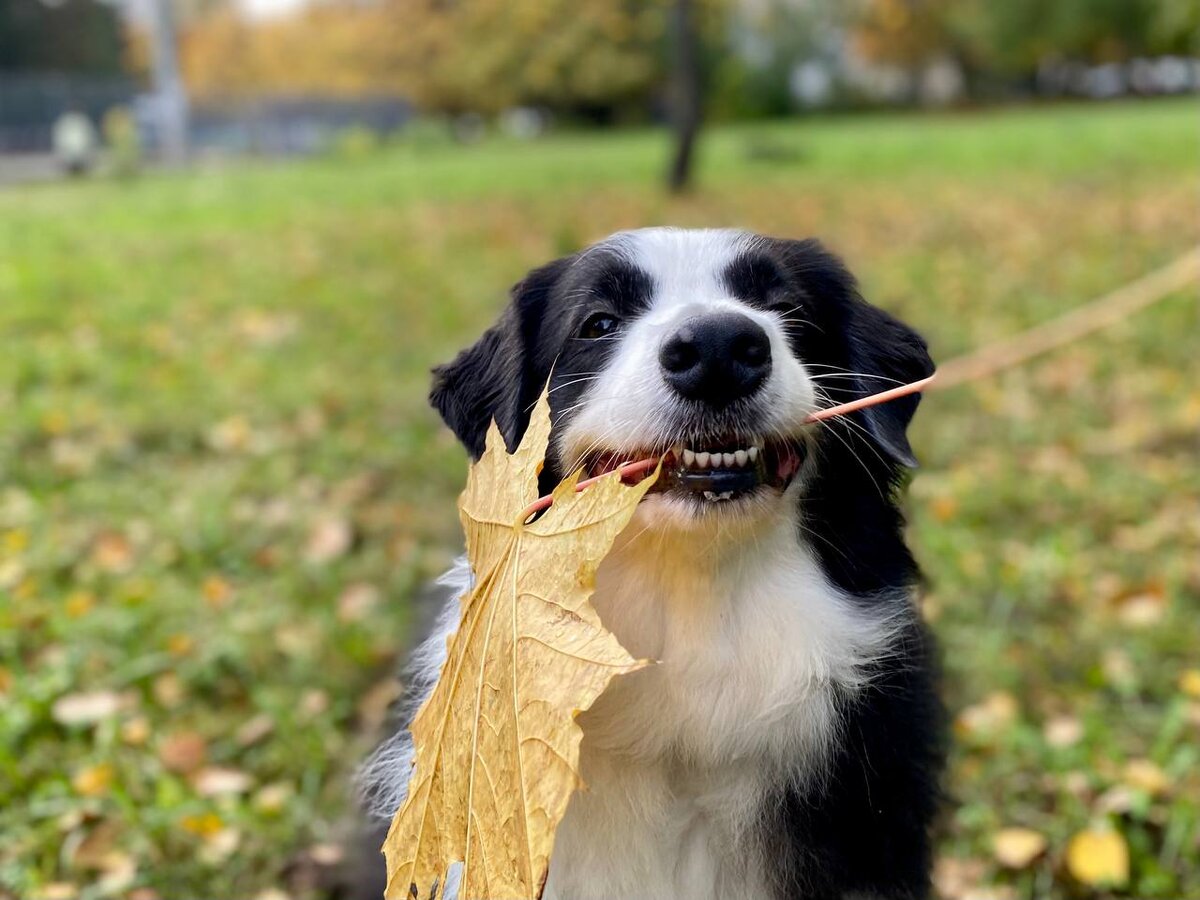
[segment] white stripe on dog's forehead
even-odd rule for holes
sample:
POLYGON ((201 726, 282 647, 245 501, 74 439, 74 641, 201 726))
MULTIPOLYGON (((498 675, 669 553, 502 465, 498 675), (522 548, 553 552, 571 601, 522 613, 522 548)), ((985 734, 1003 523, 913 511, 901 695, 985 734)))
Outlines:
POLYGON ((595 247, 615 253, 647 274, 654 282, 656 303, 723 296, 729 293, 723 282, 723 274, 730 264, 755 244, 756 235, 735 229, 685 229, 661 227, 618 232, 595 247))

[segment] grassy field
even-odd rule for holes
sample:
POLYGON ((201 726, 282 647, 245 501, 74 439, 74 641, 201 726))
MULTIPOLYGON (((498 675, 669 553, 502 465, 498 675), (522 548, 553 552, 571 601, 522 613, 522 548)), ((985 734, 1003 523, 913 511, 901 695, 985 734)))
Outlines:
MULTIPOLYGON (((0 898, 307 898, 342 851, 348 832, 348 776, 381 725, 418 587, 456 552, 455 498, 465 459, 424 404, 428 368, 477 335, 525 269, 622 227, 733 224, 785 235, 819 235, 849 260, 870 298, 920 327, 942 360, 1045 319, 1165 263, 1196 244, 1200 173, 1194 104, 1164 102, 938 116, 835 118, 711 131, 703 145, 699 190, 672 200, 657 187, 666 149, 658 134, 565 135, 534 144, 391 148, 366 157, 0 191, 0 898)), ((928 398, 913 440, 924 463, 911 491, 911 540, 930 579, 924 606, 944 645, 956 737, 938 876, 942 894, 953 898, 1200 897, 1200 311, 1194 290, 1171 297, 1126 324, 1009 374, 928 398), (1110 867, 1109 887, 1079 868, 1090 857, 1110 867)))

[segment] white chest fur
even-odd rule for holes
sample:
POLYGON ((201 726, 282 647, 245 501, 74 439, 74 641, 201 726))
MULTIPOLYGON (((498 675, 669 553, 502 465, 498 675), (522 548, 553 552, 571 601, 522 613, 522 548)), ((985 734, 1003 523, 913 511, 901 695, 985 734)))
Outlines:
POLYGON ((752 535, 663 536, 657 528, 640 533, 636 521, 599 571, 594 604, 608 627, 634 655, 657 663, 616 681, 580 722, 584 730, 581 764, 587 790, 574 796, 557 837, 546 894, 555 900, 753 897, 766 895, 751 837, 765 792, 785 779, 803 780, 817 774, 836 735, 838 695, 861 685, 865 666, 883 650, 892 625, 859 612, 830 584, 798 538, 789 516, 752 535))

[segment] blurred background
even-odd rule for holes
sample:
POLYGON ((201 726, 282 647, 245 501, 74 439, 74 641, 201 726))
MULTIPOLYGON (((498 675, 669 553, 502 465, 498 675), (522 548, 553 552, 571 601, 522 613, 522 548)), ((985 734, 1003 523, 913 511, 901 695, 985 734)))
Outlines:
MULTIPOLYGON (((1200 7, 1192 0, 656 0, 583 4, 556 0, 0 0, 0 899, 277 900, 336 897, 339 867, 354 854, 351 773, 383 728, 421 585, 456 555, 464 455, 425 405, 429 368, 475 338, 525 270, 623 227, 738 225, 783 236, 819 236, 848 260, 869 298, 920 328, 943 361, 1059 315, 1194 250, 1200 233, 1200 7)), ((909 535, 929 579, 922 605, 943 643, 954 743, 936 877, 948 900, 1200 896, 1200 303, 1193 283, 1113 327, 1012 370, 928 396, 914 427, 922 467, 911 486, 909 535)))

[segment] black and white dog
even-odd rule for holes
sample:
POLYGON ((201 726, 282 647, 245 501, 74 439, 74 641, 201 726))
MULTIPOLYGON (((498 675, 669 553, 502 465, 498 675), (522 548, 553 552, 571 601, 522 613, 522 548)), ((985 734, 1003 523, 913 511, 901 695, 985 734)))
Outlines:
MULTIPOLYGON (((573 797, 556 839, 545 896, 554 900, 773 898, 918 898, 929 893, 930 827, 938 802, 942 747, 931 643, 913 605, 916 567, 903 539, 897 496, 905 468, 915 464, 905 431, 918 403, 915 395, 816 426, 804 422, 815 409, 930 375, 933 366, 919 335, 863 300, 844 266, 817 243, 772 239, 735 231, 651 229, 617 234, 596 246, 533 271, 512 291, 512 303, 476 344, 436 371, 431 401, 472 455, 478 456, 493 417, 513 447, 548 379, 554 428, 542 486, 547 490, 576 467, 605 471, 620 462, 665 453, 667 470, 599 570, 593 603, 605 624, 634 656, 661 662, 615 681, 584 716, 581 769, 588 788, 573 797)), ((379 750, 363 775, 376 811, 388 817, 399 807, 411 770, 411 750, 406 729, 379 750)), ((462 565, 448 574, 446 610, 410 668, 410 689, 417 704, 436 680, 469 576, 462 565)))

